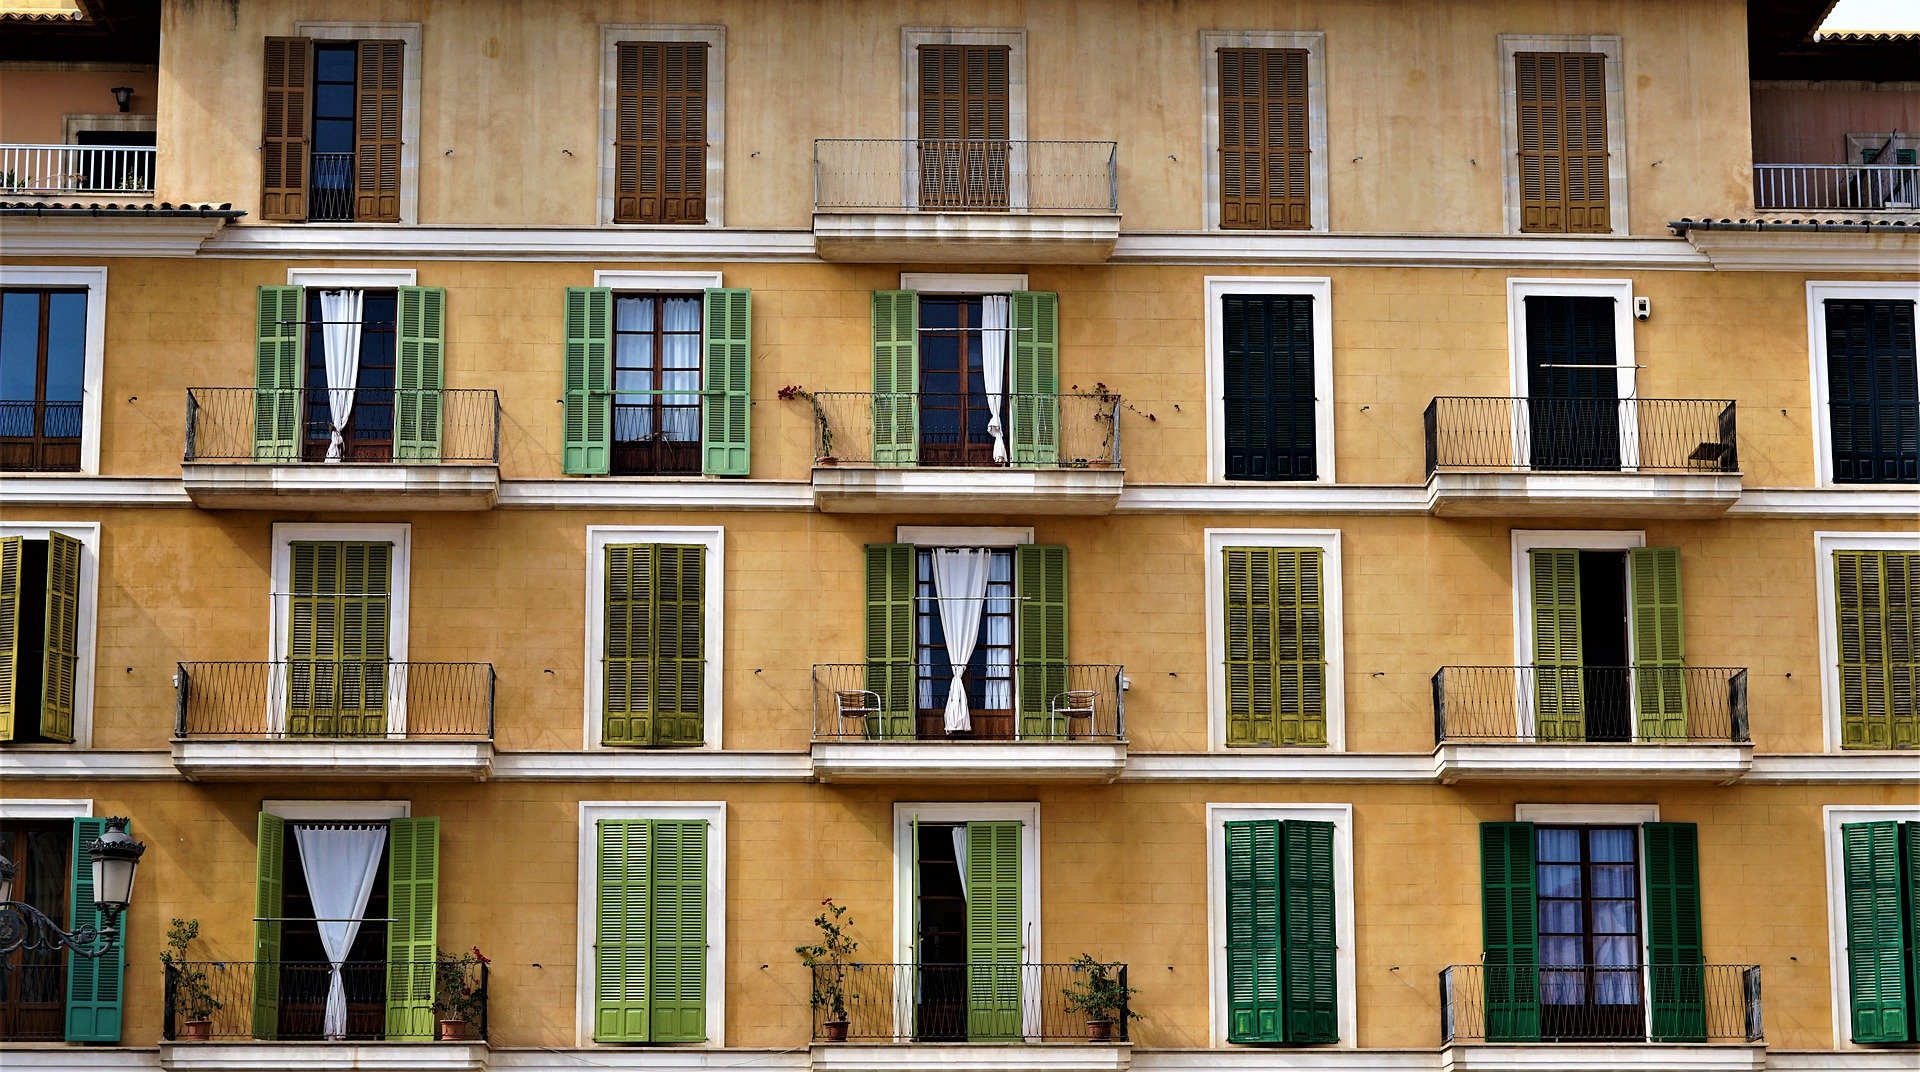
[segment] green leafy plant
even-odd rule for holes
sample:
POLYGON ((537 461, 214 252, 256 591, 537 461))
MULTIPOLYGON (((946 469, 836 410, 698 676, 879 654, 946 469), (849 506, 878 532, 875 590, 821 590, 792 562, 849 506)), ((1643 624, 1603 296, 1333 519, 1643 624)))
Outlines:
POLYGON ((435 998, 433 1007, 436 1017, 443 1020, 457 1020, 476 1025, 484 999, 477 968, 490 962, 476 946, 469 952, 456 955, 441 952, 437 954, 435 998))
POLYGON ((1139 1020, 1143 1016, 1131 1008, 1130 1000, 1139 990, 1123 984, 1119 976, 1120 964, 1099 962, 1089 954, 1082 954, 1070 962, 1076 978, 1062 991, 1067 1009, 1094 1021, 1139 1020))
POLYGON ((204 965, 188 961, 187 945, 199 936, 199 920, 172 918, 167 934, 166 945, 159 958, 164 966, 173 971, 175 980, 174 995, 176 1014, 186 1021, 207 1020, 224 1005, 213 996, 208 975, 204 965))
POLYGON ((846 975, 851 956, 857 951, 858 944, 849 933, 854 921, 846 918, 847 907, 836 904, 831 896, 821 902, 824 910, 812 921, 821 934, 818 943, 794 947, 795 951, 812 974, 811 1004, 813 1008, 826 1010, 828 1022, 845 1022, 848 1018, 846 984, 846 975))

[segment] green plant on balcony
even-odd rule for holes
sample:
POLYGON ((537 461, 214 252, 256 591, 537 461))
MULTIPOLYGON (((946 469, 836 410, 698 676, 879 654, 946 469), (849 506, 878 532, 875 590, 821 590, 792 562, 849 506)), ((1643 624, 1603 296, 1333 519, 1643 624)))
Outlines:
POLYGON ((850 959, 859 946, 849 933, 854 921, 846 918, 847 907, 836 904, 830 896, 822 901, 823 911, 812 921, 820 934, 818 943, 794 947, 812 977, 810 1001, 812 1008, 825 1013, 822 1025, 827 1041, 845 1041, 849 1018, 846 977, 850 959))
POLYGON ((1075 977, 1061 992, 1068 1012, 1086 1016, 1090 1041, 1110 1041, 1114 1022, 1142 1019, 1142 1015, 1131 1008, 1130 1000, 1139 990, 1123 983, 1119 976, 1121 964, 1098 962, 1091 954, 1081 954, 1070 963, 1075 977))
POLYGON ((187 956, 187 946, 199 936, 199 920, 172 918, 166 938, 166 949, 160 953, 159 960, 174 975, 173 998, 176 1015, 183 1021, 181 1037, 189 1039, 205 1039, 210 1037, 210 1027, 213 1014, 222 1008, 222 1004, 213 994, 205 965, 192 963, 187 956))
POLYGON ((441 952, 437 954, 434 1011, 439 1027, 438 1036, 443 1040, 455 1040, 467 1038, 478 1022, 485 998, 485 992, 480 982, 479 967, 490 962, 476 946, 469 952, 456 955, 441 952))

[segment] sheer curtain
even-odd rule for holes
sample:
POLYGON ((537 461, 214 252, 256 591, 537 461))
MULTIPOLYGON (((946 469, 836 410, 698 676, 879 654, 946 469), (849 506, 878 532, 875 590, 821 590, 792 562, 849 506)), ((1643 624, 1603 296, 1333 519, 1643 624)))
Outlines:
POLYGON ((325 461, 338 462, 344 458, 344 431, 351 414, 359 370, 364 292, 359 290, 327 290, 320 293, 325 370, 327 378, 330 427, 330 440, 325 461))
POLYGON ((983 378, 989 416, 988 431, 992 438, 992 455, 995 464, 1006 464, 1008 457, 1001 411, 1006 382, 1008 349, 1009 297, 1002 295, 989 295, 982 298, 982 314, 983 378))
POLYGON ((294 824, 294 833, 313 906, 320 939, 331 968, 323 1022, 323 1034, 330 1040, 345 1038, 347 1027, 347 1004, 341 968, 358 934, 376 877, 387 835, 385 825, 334 824, 322 825, 294 824))
POLYGON ((992 552, 985 549, 936 548, 932 553, 933 575, 940 619, 953 676, 944 710, 944 726, 948 733, 971 730, 971 723, 964 676, 977 642, 984 605, 992 552))
POLYGON ((616 352, 613 408, 614 418, 613 441, 623 443, 645 441, 653 431, 653 411, 647 396, 627 393, 653 391, 657 386, 654 381, 653 331, 656 299, 643 297, 627 297, 615 301, 616 352))
POLYGON ((676 442, 696 442, 699 438, 701 359, 701 336, 702 300, 697 298, 673 298, 665 300, 663 329, 667 332, 662 364, 664 372, 660 389, 669 394, 663 395, 665 439, 676 442))
POLYGON ((952 827, 951 831, 963 902, 965 903, 967 895, 968 827, 963 823, 952 827))

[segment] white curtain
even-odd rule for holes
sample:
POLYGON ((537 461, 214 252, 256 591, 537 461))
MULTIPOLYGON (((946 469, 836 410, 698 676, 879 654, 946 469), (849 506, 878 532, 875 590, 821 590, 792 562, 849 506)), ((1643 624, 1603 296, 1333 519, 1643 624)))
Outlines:
POLYGON ((992 438, 992 454, 995 464, 1004 464, 1009 460, 1003 429, 1001 406, 1006 384, 1009 337, 1009 297, 1002 295, 990 295, 982 298, 983 379, 989 415, 988 430, 992 438))
POLYGON ((967 896, 968 831, 966 824, 959 824, 951 828, 954 851, 962 894, 963 904, 967 896))
POLYGON ((351 414, 359 369, 364 292, 359 290, 323 290, 320 295, 320 304, 331 433, 325 461, 340 462, 344 455, 344 431, 351 414))
POLYGON ((616 355, 613 386, 615 391, 613 441, 620 443, 644 442, 653 436, 653 411, 649 396, 627 393, 658 390, 654 375, 654 322, 656 298, 624 297, 615 301, 615 337, 616 355))
POLYGON ((345 1038, 347 1023, 347 1004, 341 968, 358 934, 376 877, 387 834, 384 825, 294 825, 294 832, 322 946, 332 966, 323 1022, 323 1035, 330 1040, 345 1038))
POLYGON ((964 675, 976 645, 982 615, 992 553, 985 549, 936 548, 932 554, 933 577, 940 619, 953 676, 944 712, 944 726, 948 733, 971 730, 964 675))
POLYGON ((662 365, 664 372, 660 389, 668 393, 662 398, 665 406, 664 439, 674 442, 697 442, 700 434, 701 338, 702 301, 697 298, 674 298, 665 300, 663 328, 666 333, 662 365))

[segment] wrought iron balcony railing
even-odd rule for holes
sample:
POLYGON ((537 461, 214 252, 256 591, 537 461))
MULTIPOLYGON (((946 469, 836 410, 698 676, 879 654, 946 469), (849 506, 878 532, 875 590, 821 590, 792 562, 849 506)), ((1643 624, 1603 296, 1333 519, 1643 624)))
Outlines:
POLYGON ((331 452, 340 462, 408 465, 497 464, 499 453, 499 399, 494 390, 358 389, 338 392, 322 387, 303 389, 201 388, 188 389, 185 462, 241 462, 282 465, 327 463, 331 452), (330 397, 339 394, 352 396, 347 427, 338 451, 332 450, 330 397))
POLYGON ((493 737, 495 676, 492 664, 341 659, 258 662, 186 662, 178 664, 176 736, 181 739, 259 739, 284 740, 378 738, 391 740, 490 741, 493 737))
POLYGON ((1734 402, 1729 401, 1678 399, 1575 399, 1462 397, 1435 397, 1424 413, 1428 475, 1440 470, 1540 472, 1738 472, 1734 402))
POLYGON ((991 403, 984 394, 818 392, 813 396, 816 464, 908 468, 1111 468, 1120 465, 1120 397, 1110 394, 1007 394, 991 403))
POLYGON ((1015 662, 964 672, 961 679, 969 700, 971 730, 948 733, 944 728, 944 711, 952 680, 952 673, 922 664, 818 664, 813 667, 814 741, 904 741, 1124 742, 1123 667, 1106 664, 1035 664, 1015 662))
POLYGON ((0 471, 72 471, 80 468, 80 449, 83 420, 83 403, 77 402, 20 401, 0 403, 0 471))
MULTIPOLYGON (((182 1028, 200 1012, 211 1021, 206 1037, 217 1039, 250 1039, 284 1041, 315 1041, 325 1039, 324 1017, 332 967, 327 961, 244 961, 193 961, 165 969, 162 1036, 170 1041, 183 1037, 182 1028), (210 1001, 198 1000, 202 992, 210 1001)), ((453 986, 470 995, 476 1009, 469 1023, 468 1039, 484 1042, 488 1029, 488 965, 467 960, 441 958, 421 964, 402 961, 349 961, 341 969, 347 1007, 344 1041, 388 1041, 388 1000, 428 994, 445 1000, 453 986)), ((432 1015, 412 1018, 430 1031, 432 1015)))
POLYGON ((48 195, 114 193, 149 195, 153 192, 155 148, 151 146, 108 146, 36 144, 0 144, 0 195, 48 195))
POLYGON ((355 217, 354 176, 355 168, 355 154, 351 152, 330 153, 315 152, 310 155, 311 171, 308 189, 307 219, 313 222, 351 222, 355 217))
POLYGON ((1617 743, 1748 742, 1747 671, 1738 667, 1446 666, 1432 677, 1436 743, 1497 741, 1542 744, 1613 742, 1617 743))
POLYGON ((1449 966, 1439 976, 1443 1042, 1596 1042, 1751 1043, 1763 1040, 1760 968, 1754 965, 1509 966, 1471 964, 1449 966))
MULTIPOLYGON (((837 984, 845 996, 849 1042, 999 1042, 1089 1040, 1088 1017, 1069 1010, 1064 992, 1086 977, 1079 964, 848 964, 836 975, 829 965, 813 967, 813 993, 824 993, 837 984)), ((814 1008, 814 1040, 825 1041, 829 1008, 814 1008)), ((1128 1041, 1125 1005, 1112 1023, 1112 1042, 1128 1041)), ((1127 987, 1126 965, 1114 965, 1121 995, 1127 987)))
POLYGON ((1842 210, 1867 211, 1920 209, 1920 165, 1878 165, 1754 164, 1755 206, 1757 210, 1842 210))
POLYGON ((1117 144, 1109 141, 1019 141, 980 139, 817 139, 814 144, 815 205, 818 212, 906 212, 1117 213, 1117 144))

